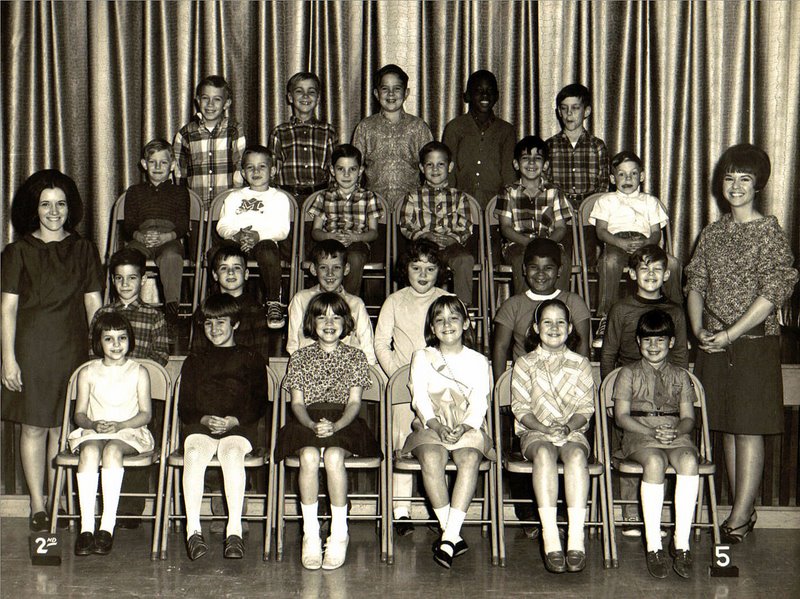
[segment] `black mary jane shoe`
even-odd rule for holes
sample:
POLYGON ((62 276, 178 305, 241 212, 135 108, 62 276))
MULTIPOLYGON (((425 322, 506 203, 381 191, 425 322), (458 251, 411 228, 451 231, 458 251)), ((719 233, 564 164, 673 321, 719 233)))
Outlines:
POLYGON ((201 533, 195 533, 189 537, 187 541, 187 551, 189 558, 193 561, 203 557, 208 551, 208 546, 201 533))
POLYGON ((721 540, 730 544, 740 544, 748 534, 753 531, 754 528, 757 521, 757 514, 754 509, 749 519, 747 522, 737 527, 733 528, 728 525, 728 520, 724 521, 720 528, 721 540))
MULTIPOLYGON (((464 554, 468 552, 469 546, 463 538, 456 542, 453 546, 453 557, 459 557, 464 554)), ((442 542, 438 538, 432 545, 432 549, 435 553, 440 542, 442 542)))
POLYGON ((439 565, 447 569, 451 569, 454 556, 455 546, 452 542, 441 540, 434 546, 433 557, 434 561, 439 565), (452 554, 447 552, 442 549, 443 544, 449 546, 453 552, 452 554))
POLYGON ((566 552, 566 571, 572 573, 576 573, 584 570, 586 563, 586 555, 584 551, 576 550, 570 550, 566 552))
POLYGON ((94 553, 95 545, 95 540, 92 532, 84 532, 79 535, 75 545, 74 552, 76 556, 87 556, 94 553))
POLYGON ((653 578, 662 579, 668 577, 668 572, 666 564, 666 560, 662 549, 657 551, 649 551, 646 555, 646 562, 648 571, 653 578))
POLYGON ((50 522, 46 512, 41 511, 30 516, 29 521, 29 528, 31 532, 43 532, 48 531, 50 526, 50 522))
POLYGON ((229 535, 224 542, 224 558, 229 559, 242 559, 244 556, 244 546, 243 539, 237 535, 229 535))
POLYGON ((100 530, 95 534, 94 553, 100 555, 106 555, 111 552, 113 545, 113 535, 107 531, 103 530, 100 530))

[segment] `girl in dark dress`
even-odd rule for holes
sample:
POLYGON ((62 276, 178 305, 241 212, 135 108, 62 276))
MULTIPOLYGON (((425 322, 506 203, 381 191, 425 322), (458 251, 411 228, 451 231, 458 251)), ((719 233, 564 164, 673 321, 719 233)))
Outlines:
MULTIPOLYGON (((82 217, 82 202, 74 181, 57 170, 44 170, 31 175, 18 192, 12 205, 12 222, 20 238, 6 247, 2 255, 2 419, 21 423, 20 454, 31 503, 30 528, 35 531, 45 531, 49 526, 45 505, 44 484, 46 464, 51 464, 56 453, 67 384, 72 373, 88 356, 88 324, 101 304, 102 281, 99 257, 95 245, 72 231, 82 217)), ((49 482, 52 488, 54 471, 51 466, 47 468, 49 482)))
POLYGON ((370 387, 369 368, 363 351, 340 342, 354 329, 354 321, 347 303, 339 294, 326 292, 313 297, 303 319, 303 335, 315 340, 315 344, 299 349, 291 356, 283 385, 291 394, 291 408, 294 417, 279 431, 274 458, 279 461, 294 453, 300 457, 299 486, 303 524, 302 565, 308 569, 334 569, 343 565, 349 540, 347 522, 347 477, 343 459, 350 455, 369 457, 381 455, 380 447, 363 419, 358 417, 363 387, 370 387), (324 461, 331 506, 331 527, 323 561, 317 514, 320 460, 324 461))

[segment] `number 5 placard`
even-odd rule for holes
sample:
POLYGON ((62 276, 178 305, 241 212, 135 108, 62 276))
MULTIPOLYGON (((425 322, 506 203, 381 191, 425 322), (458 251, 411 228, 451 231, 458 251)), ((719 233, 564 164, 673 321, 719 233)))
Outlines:
POLYGON ((709 569, 710 576, 715 577, 739 577, 739 570, 737 566, 732 565, 730 552, 731 546, 726 544, 715 544, 713 547, 713 557, 712 564, 709 569))

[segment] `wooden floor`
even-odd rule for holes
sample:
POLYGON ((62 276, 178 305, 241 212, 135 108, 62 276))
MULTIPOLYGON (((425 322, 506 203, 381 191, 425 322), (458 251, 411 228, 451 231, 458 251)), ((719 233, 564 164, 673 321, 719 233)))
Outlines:
POLYGON ((286 597, 347 599, 405 597, 461 599, 528 597, 588 598, 691 597, 743 598, 760 597, 776 599, 800 596, 800 530, 758 529, 733 551, 733 562, 740 567, 740 578, 709 578, 706 568, 710 559, 710 537, 706 534, 694 548, 696 559, 694 577, 687 582, 672 574, 662 582, 648 576, 640 543, 619 537, 620 567, 616 570, 602 569, 602 547, 597 539, 588 540, 588 568, 580 574, 549 575, 543 568, 537 543, 524 538, 518 529, 508 529, 508 567, 491 567, 489 542, 474 527, 464 530, 471 550, 456 561, 450 572, 433 563, 430 546, 436 536, 422 526, 410 537, 397 539, 395 564, 389 567, 379 561, 378 540, 371 525, 358 522, 351 527, 351 542, 346 565, 337 571, 305 571, 300 564, 299 526, 288 524, 286 553, 283 562, 262 562, 260 546, 263 538, 260 531, 249 534, 245 559, 236 561, 222 559, 222 536, 206 534, 212 550, 202 559, 192 563, 186 555, 182 535, 171 533, 169 559, 152 563, 149 559, 149 529, 118 530, 111 555, 76 558, 71 551, 77 534, 62 531, 63 559, 61 566, 32 566, 29 559, 27 519, 5 517, 0 524, 0 595, 4 598, 24 599, 47 596, 116 599, 131 597, 286 597))

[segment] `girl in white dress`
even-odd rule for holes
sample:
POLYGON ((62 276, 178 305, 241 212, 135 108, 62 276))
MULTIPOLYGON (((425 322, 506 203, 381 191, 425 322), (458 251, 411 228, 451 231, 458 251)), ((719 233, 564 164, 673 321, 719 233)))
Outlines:
POLYGON ((118 503, 124 470, 122 464, 123 456, 154 450, 154 440, 147 426, 151 418, 150 380, 147 369, 127 356, 134 346, 133 328, 127 319, 119 313, 106 313, 97 318, 92 331, 92 347, 95 354, 104 357, 88 365, 78 376, 78 388, 74 418, 77 427, 69 436, 69 445, 73 452, 80 451, 77 478, 81 516, 81 532, 75 546, 75 555, 107 554, 111 551, 118 503), (103 510, 99 531, 94 534, 96 496, 101 460, 102 464, 102 482, 103 510))
POLYGON ((441 538, 434 546, 434 560, 443 567, 450 568, 454 558, 466 552, 468 548, 460 533, 464 518, 475 491, 480 463, 485 458, 494 460, 495 456, 490 437, 484 432, 489 393, 492 384, 488 361, 484 356, 465 346, 471 342, 472 327, 465 307, 457 296, 441 296, 431 304, 426 317, 425 328, 426 348, 414 352, 411 363, 409 387, 413 396, 412 405, 417 415, 411 435, 407 439, 401 453, 414 455, 420 462, 425 489, 443 531, 441 538), (457 475, 451 499, 448 493, 445 468, 450 455, 457 466, 457 475))

